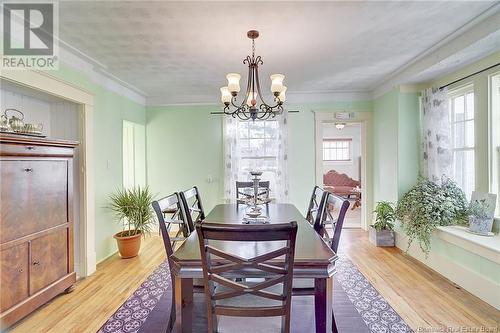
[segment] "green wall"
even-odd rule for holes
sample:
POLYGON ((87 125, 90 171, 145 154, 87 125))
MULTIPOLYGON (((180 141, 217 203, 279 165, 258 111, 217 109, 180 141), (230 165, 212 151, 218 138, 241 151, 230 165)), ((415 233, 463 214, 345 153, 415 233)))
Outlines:
POLYGON ((218 109, 214 106, 174 106, 170 107, 147 107, 147 167, 148 183, 156 196, 162 197, 177 191, 185 190, 195 185, 200 189, 205 210, 209 211, 218 203, 222 202, 223 194, 223 156, 222 119, 221 115, 211 115, 210 112, 218 109), (209 176, 213 177, 213 183, 206 182, 209 176))
POLYGON ((51 71, 50 74, 81 88, 94 95, 93 124, 93 140, 95 183, 95 226, 96 260, 100 261, 116 251, 116 244, 112 235, 120 230, 120 226, 105 207, 108 202, 108 194, 122 186, 122 120, 127 120, 139 123, 145 124, 145 107, 127 98, 117 94, 94 83, 86 74, 61 64, 59 71, 51 71))
POLYGON ((374 161, 373 167, 374 191, 374 202, 387 201, 396 202, 398 198, 398 178, 393 176, 398 174, 398 162, 397 158, 398 154, 398 96, 399 92, 396 88, 374 100, 374 135, 373 139, 374 161))
POLYGON ((419 94, 415 92, 402 92, 400 86, 375 99, 374 104, 374 136, 373 140, 374 158, 373 172, 374 176, 374 201, 388 201, 395 202, 416 183, 419 172, 419 135, 420 131, 419 116, 419 94))

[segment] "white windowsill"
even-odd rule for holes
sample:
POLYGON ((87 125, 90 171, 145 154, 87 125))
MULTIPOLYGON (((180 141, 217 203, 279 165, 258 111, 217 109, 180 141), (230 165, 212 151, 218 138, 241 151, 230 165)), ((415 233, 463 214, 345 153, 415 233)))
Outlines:
POLYGON ((491 237, 475 235, 466 231, 466 227, 456 226, 441 226, 436 228, 438 237, 446 241, 494 262, 500 264, 500 235, 497 233, 491 237))

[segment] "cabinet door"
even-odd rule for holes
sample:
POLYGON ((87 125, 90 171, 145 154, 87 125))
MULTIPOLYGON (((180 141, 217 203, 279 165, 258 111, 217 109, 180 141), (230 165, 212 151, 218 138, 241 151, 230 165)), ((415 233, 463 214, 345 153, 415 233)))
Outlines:
POLYGON ((1 263, 0 280, 1 291, 0 295, 0 312, 2 312, 25 299, 29 296, 28 283, 28 264, 29 258, 28 243, 24 243, 19 245, 2 250, 0 256, 1 263))
POLYGON ((0 212, 1 216, 0 221, 0 244, 68 222, 68 160, 1 160, 0 165, 0 212))
POLYGON ((33 294, 59 279, 68 273, 68 228, 63 228, 44 236, 35 239, 31 241, 31 263, 30 286, 30 294, 33 294))

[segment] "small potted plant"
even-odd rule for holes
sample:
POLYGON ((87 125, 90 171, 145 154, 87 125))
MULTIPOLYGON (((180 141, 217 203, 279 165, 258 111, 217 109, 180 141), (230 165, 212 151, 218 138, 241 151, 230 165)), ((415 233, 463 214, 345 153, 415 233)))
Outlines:
POLYGON ((481 199, 479 200, 472 200, 467 210, 467 214, 469 218, 469 231, 481 235, 487 235, 491 232, 493 224, 493 218, 490 205, 486 199, 481 199))
POLYGON ((110 203, 109 208, 114 212, 117 219, 124 229, 113 236, 116 240, 121 258, 131 258, 138 255, 141 243, 141 237, 150 232, 154 221, 154 215, 151 204, 154 199, 148 187, 142 188, 140 186, 129 189, 121 189, 110 195, 110 203))
POLYGON ((370 226, 369 233, 369 239, 374 245, 384 247, 389 247, 394 246, 395 241, 393 227, 394 229, 395 214, 395 210, 392 203, 386 201, 378 202, 374 211, 376 215, 375 223, 370 226))

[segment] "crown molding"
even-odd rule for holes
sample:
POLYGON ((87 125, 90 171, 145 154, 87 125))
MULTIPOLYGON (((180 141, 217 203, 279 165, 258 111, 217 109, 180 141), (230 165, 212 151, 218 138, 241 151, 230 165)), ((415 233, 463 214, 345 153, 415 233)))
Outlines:
POLYGON ((435 64, 447 58, 500 29, 500 3, 498 2, 447 36, 443 39, 415 57, 392 73, 386 78, 373 87, 373 98, 377 98, 386 93, 413 76, 425 70, 435 64))
POLYGON ((129 99, 141 105, 146 105, 146 93, 133 85, 120 79, 107 71, 107 67, 103 64, 66 42, 59 39, 59 43, 60 61, 73 68, 87 75, 93 83, 129 99))

